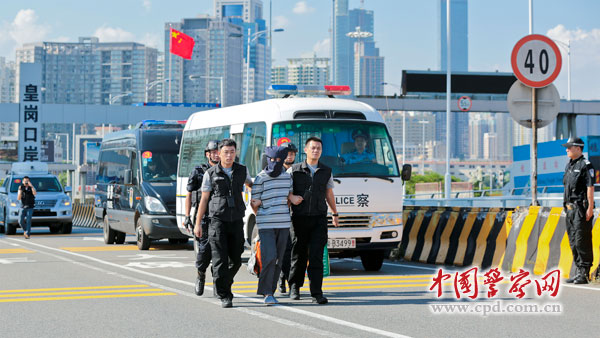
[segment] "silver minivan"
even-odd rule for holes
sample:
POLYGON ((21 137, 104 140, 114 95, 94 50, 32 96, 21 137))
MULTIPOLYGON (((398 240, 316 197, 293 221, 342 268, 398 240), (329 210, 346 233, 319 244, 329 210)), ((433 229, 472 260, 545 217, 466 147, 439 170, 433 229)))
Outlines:
POLYGON ((56 176, 49 173, 47 164, 42 162, 19 162, 13 164, 10 173, 5 179, 0 189, 0 233, 4 232, 8 235, 15 234, 17 227, 19 227, 19 219, 20 201, 17 200, 18 190, 24 176, 28 176, 37 191, 34 211, 32 217, 32 227, 37 226, 48 226, 51 233, 71 233, 72 229, 72 203, 70 197, 65 193, 70 192, 70 187, 63 188, 56 176))

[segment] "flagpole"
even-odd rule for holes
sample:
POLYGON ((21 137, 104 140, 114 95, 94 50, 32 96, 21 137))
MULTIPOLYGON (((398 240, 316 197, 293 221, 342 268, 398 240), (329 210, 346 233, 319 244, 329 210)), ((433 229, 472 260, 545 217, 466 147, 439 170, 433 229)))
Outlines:
POLYGON ((168 97, 167 103, 170 103, 171 101, 171 92, 172 74, 172 70, 171 72, 172 66, 172 56, 171 49, 172 33, 172 29, 171 24, 170 22, 169 43, 169 77, 167 77, 171 80, 169 80, 168 97))

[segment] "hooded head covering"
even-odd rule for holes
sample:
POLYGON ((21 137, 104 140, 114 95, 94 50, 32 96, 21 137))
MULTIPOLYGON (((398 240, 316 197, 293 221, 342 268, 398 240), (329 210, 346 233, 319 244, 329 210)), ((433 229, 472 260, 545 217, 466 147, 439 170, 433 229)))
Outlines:
POLYGON ((281 146, 271 146, 265 148, 265 154, 267 158, 267 167, 264 169, 267 174, 272 177, 276 177, 280 175, 283 167, 284 161, 288 154, 288 148, 281 146), (281 159, 278 163, 276 159, 281 159))

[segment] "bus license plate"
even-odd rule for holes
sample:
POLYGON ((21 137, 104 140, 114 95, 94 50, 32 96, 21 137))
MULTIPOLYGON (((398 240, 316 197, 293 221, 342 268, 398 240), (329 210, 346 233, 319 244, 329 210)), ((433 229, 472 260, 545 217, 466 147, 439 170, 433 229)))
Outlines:
POLYGON ((339 249, 348 248, 356 248, 356 239, 328 239, 328 248, 330 249, 334 249, 341 248, 339 249))

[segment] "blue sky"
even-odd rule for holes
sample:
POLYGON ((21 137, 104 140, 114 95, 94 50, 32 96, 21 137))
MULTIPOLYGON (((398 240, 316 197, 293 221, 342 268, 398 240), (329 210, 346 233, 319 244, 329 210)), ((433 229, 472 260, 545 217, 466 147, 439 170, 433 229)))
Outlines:
MULTIPOLYGON (((165 22, 176 21, 201 14, 213 14, 213 1, 116 0, 92 1, 52 1, 30 0, 26 4, 16 1, 2 4, 0 8, 0 55, 14 60, 14 49, 23 42, 44 41, 76 41, 79 36, 98 35, 102 41, 138 41, 163 49, 162 32, 165 22)), ((375 39, 385 62, 385 81, 400 84, 402 69, 439 69, 437 52, 438 36, 437 0, 364 0, 364 7, 375 11, 375 39)), ((572 41, 572 99, 600 99, 600 8, 600 0, 534 0, 534 33, 544 34, 556 39, 572 41)), ((474 71, 511 71, 509 61, 511 49, 519 39, 528 33, 528 0, 469 0, 469 70, 474 71)), ((287 58, 312 55, 315 51, 318 56, 329 56, 329 30, 331 14, 331 0, 273 0, 274 27, 282 27, 286 30, 273 36, 274 59, 276 64, 284 64, 287 58)), ((567 70, 565 53, 563 69, 555 84, 563 97, 567 92, 567 70)), ((350 0, 350 8, 360 7, 360 0, 350 0)), ((263 0, 266 18, 268 16, 268 0, 263 0)), ((388 95, 394 88, 386 88, 388 95)))

